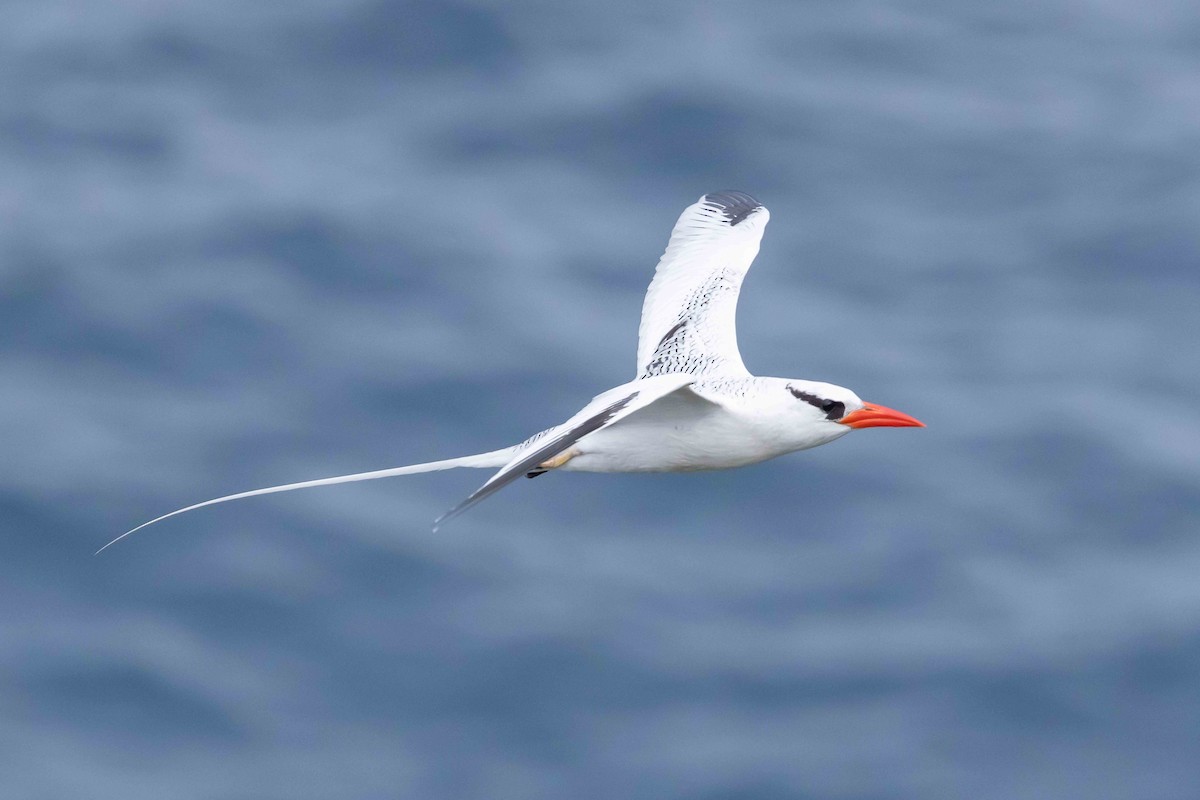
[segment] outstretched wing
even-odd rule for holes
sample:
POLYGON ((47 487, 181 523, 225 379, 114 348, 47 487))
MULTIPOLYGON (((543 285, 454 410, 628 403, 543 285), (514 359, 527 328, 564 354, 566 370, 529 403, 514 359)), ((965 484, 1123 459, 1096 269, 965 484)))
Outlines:
POLYGON ((696 378, 683 374, 672 374, 631 382, 607 391, 596 397, 575 415, 560 425, 538 434, 519 446, 513 458, 484 484, 461 503, 437 519, 434 524, 435 530, 444 522, 460 514, 530 471, 536 471, 540 464, 565 452, 586 436, 610 425, 693 383, 696 378))
POLYGON ((646 295, 639 329, 638 376, 643 377, 680 372, 696 375, 748 376, 737 346, 735 314, 737 300, 743 279, 758 251, 769 214, 766 208, 748 194, 732 190, 707 194, 683 212, 675 226, 646 295))

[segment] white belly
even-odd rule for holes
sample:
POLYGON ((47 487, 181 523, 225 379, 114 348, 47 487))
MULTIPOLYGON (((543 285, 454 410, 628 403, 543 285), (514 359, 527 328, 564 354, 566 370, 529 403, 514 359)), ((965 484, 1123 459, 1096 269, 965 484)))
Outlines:
POLYGON ((769 422, 749 413, 736 413, 685 391, 663 399, 623 420, 581 439, 575 446, 579 454, 562 466, 563 470, 601 472, 686 471, 720 469, 748 465, 799 449, 792 443, 783 443, 769 422))

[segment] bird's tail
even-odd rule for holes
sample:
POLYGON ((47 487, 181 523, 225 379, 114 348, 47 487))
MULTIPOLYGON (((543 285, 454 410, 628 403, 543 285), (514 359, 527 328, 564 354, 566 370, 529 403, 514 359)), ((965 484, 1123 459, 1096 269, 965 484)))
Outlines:
POLYGON ((254 496, 314 487, 450 469, 461 467, 481 468, 502 467, 511 459, 518 447, 510 447, 481 454, 380 470, 306 481, 257 489, 216 498, 178 509, 144 523, 126 532, 106 544, 96 552, 101 552, 122 539, 144 528, 173 516, 206 506, 254 496))

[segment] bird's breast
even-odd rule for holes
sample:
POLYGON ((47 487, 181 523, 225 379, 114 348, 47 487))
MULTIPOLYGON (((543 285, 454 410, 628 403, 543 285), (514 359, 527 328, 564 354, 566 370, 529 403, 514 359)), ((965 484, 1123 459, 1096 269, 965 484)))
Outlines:
POLYGON ((780 449, 766 430, 751 417, 737 414, 700 398, 683 394, 663 401, 582 439, 577 445, 580 454, 562 467, 569 470, 600 472, 696 471, 728 468, 747 465, 780 455, 789 449, 780 449))

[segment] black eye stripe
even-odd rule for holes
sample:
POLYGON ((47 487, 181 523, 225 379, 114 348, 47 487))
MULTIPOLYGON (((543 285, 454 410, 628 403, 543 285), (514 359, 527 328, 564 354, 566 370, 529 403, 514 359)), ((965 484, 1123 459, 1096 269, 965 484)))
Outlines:
POLYGON ((826 413, 826 418, 830 420, 838 420, 845 414, 845 404, 839 401, 828 400, 804 391, 795 389, 794 387, 788 386, 789 391, 796 397, 804 401, 826 413))

